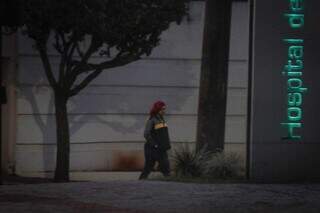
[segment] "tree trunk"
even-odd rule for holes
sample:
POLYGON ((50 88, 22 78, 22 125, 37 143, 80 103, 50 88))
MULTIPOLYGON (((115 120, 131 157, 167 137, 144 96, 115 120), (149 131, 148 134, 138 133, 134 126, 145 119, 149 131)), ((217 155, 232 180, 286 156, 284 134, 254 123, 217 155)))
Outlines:
POLYGON ((55 99, 56 121, 56 125, 57 145, 56 166, 54 180, 57 182, 68 182, 69 180, 69 166, 70 144, 70 140, 69 127, 67 111, 67 98, 57 92, 55 92, 55 99))
POLYGON ((231 0, 207 0, 206 3, 205 24, 203 42, 203 51, 201 73, 199 97, 198 116, 197 139, 197 148, 198 150, 206 144, 209 150, 214 151, 223 150, 224 146, 226 103, 228 72, 229 45, 232 2, 231 0))

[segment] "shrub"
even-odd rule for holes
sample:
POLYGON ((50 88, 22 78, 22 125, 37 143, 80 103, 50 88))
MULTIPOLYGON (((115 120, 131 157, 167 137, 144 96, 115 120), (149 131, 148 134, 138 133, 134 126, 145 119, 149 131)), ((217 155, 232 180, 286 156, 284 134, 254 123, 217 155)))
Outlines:
POLYGON ((176 149, 173 154, 174 170, 176 176, 181 177, 200 177, 204 175, 207 169, 207 163, 210 157, 210 152, 206 151, 205 147, 197 152, 195 149, 189 150, 191 149, 187 146, 189 145, 184 145, 178 150, 176 149))
POLYGON ((211 179, 211 178, 216 179, 221 179, 236 178, 241 176, 243 171, 243 169, 241 163, 241 157, 237 154, 232 152, 230 153, 221 152, 217 152, 213 154, 212 155, 210 159, 209 159, 207 163, 207 167, 206 176, 211 179))
POLYGON ((241 157, 237 154, 232 152, 230 153, 226 153, 222 151, 218 151, 214 152, 207 151, 207 147, 204 147, 198 151, 194 149, 191 150, 188 146, 189 145, 185 145, 180 148, 175 150, 172 157, 174 164, 174 172, 176 177, 181 178, 192 178, 215 179, 230 179, 242 177, 244 169, 241 164, 241 157))

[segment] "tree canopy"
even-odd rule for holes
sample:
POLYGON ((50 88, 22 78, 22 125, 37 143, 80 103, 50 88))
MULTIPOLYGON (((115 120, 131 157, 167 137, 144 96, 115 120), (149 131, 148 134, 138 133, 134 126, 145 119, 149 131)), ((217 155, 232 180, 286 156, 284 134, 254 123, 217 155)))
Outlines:
POLYGON ((183 17, 188 11, 187 0, 29 0, 24 2, 23 11, 24 32, 36 42, 36 47, 39 51, 43 60, 50 83, 53 87, 57 87, 59 80, 54 78, 54 76, 49 68, 49 64, 46 53, 47 43, 50 35, 54 35, 54 47, 63 57, 60 66, 60 84, 63 78, 67 76, 68 81, 63 83, 70 88, 69 95, 71 96, 76 94, 98 75, 102 70, 127 64, 138 59, 143 55, 150 55, 153 48, 159 44, 161 33, 168 28, 171 22, 175 22, 180 23, 183 17), (84 73, 90 73, 78 86, 72 87, 78 75, 84 73), (93 63, 89 60, 92 55, 97 53, 104 58, 103 62, 97 63, 93 63), (86 39, 90 40, 89 44, 87 48, 81 48, 80 43, 86 39))

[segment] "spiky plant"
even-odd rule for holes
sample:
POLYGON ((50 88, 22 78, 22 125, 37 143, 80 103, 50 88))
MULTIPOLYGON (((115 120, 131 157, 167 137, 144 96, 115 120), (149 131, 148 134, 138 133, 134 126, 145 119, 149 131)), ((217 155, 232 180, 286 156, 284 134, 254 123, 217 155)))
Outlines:
POLYGON ((204 176, 207 170, 207 163, 210 158, 210 152, 207 151, 206 147, 204 147, 198 151, 194 149, 190 149, 188 145, 184 145, 175 150, 173 155, 174 167, 175 175, 178 177, 199 177, 204 176))
POLYGON ((240 177, 242 172, 243 172, 243 168, 241 164, 241 157, 237 154, 232 152, 228 153, 222 152, 217 152, 213 154, 212 155, 210 159, 207 163, 206 175, 210 178, 219 179, 224 179, 235 178, 240 177))

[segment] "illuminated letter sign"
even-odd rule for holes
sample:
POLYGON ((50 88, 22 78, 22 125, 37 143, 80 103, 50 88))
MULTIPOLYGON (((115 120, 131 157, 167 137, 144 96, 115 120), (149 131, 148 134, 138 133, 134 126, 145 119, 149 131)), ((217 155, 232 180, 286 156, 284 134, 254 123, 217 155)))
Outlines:
POLYGON ((248 140, 249 173, 251 178, 258 181, 315 180, 320 180, 320 130, 319 126, 320 114, 320 73, 319 69, 320 63, 320 29, 319 25, 320 15, 319 11, 320 5, 320 0, 250 0, 251 10, 251 23, 250 34, 251 38, 249 87, 248 140))
POLYGON ((282 127, 286 130, 285 135, 281 139, 292 140, 301 140, 301 135, 299 134, 299 130, 303 125, 302 121, 303 113, 302 102, 303 104, 303 93, 308 90, 303 85, 303 79, 304 49, 304 39, 301 38, 301 33, 303 30, 305 21, 304 18, 304 9, 303 0, 288 0, 289 12, 284 15, 288 20, 288 24, 293 31, 291 35, 287 35, 292 38, 282 39, 288 50, 287 53, 287 62, 283 69, 283 74, 286 78, 287 84, 287 106, 286 121, 282 123, 282 127))

